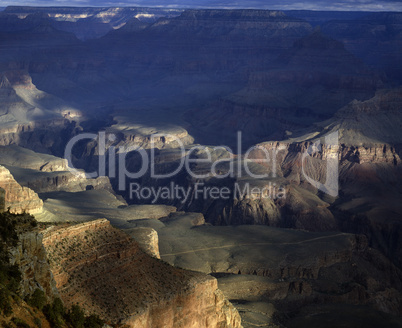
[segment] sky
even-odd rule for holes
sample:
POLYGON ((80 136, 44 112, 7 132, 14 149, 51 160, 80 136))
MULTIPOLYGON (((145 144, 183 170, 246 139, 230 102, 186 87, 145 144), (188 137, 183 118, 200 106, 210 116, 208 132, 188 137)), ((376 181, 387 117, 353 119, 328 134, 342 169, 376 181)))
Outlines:
POLYGON ((0 7, 4 7, 10 5, 50 6, 104 6, 108 7, 137 6, 184 8, 251 8, 288 10, 295 9, 316 10, 377 11, 402 11, 402 0, 337 0, 333 1, 327 0, 309 0, 305 1, 295 0, 203 0, 13 0, 0 0, 0 7))

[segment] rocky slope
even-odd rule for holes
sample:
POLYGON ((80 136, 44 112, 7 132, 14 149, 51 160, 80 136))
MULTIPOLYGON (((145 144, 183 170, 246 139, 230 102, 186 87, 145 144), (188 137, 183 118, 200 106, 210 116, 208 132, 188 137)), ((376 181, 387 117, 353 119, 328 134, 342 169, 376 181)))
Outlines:
POLYGON ((46 328, 50 328, 50 324, 46 319, 44 314, 35 307, 40 304, 37 302, 31 302, 31 297, 39 291, 42 291, 42 302, 52 302, 58 293, 54 279, 47 260, 46 253, 42 244, 42 235, 37 227, 37 223, 33 217, 27 214, 12 214, 8 212, 4 212, 0 214, 1 243, 0 244, 0 269, 1 273, 0 290, 1 295, 0 300, 1 313, 0 314, 0 327, 39 326, 46 328))
POLYGON ((30 169, 43 172, 67 171, 68 167, 68 164, 66 159, 56 157, 52 155, 46 154, 40 154, 36 153, 31 150, 14 145, 0 147, 0 165, 19 167, 25 169, 30 169))
MULTIPOLYGON (((187 172, 184 168, 176 175, 175 182, 178 186, 189 192, 188 197, 157 199, 158 202, 175 206, 180 210, 192 212, 201 212, 206 216, 206 221, 215 225, 248 224, 262 224, 280 227, 307 229, 313 231, 336 230, 338 224, 332 214, 328 209, 329 203, 319 198, 315 189, 308 187, 308 183, 301 173, 301 156, 308 145, 281 145, 275 148, 275 160, 265 164, 260 163, 261 158, 258 151, 251 152, 249 159, 242 158, 229 161, 232 153, 211 147, 206 147, 193 154, 196 159, 200 160, 205 159, 208 154, 212 157, 206 162, 199 162, 191 165, 191 172, 187 172), (215 187, 226 188, 231 192, 224 198, 216 198, 209 194, 208 190, 215 187), (288 168, 293 168, 299 175, 288 176, 288 168), (189 175, 191 174, 203 175, 208 172, 207 177, 199 178, 189 175), (267 175, 263 178, 253 178, 250 174, 267 175), (211 172, 213 163, 220 163, 214 168, 216 176, 211 172), (201 197, 203 190, 207 190, 206 196, 201 197), (258 188, 256 194, 251 193, 254 188, 258 188), (250 173, 245 170, 247 166, 250 173), (302 181, 303 187, 299 186, 302 181)), ((155 161, 156 172, 159 174, 172 172, 178 165, 183 155, 179 150, 162 150, 157 153, 155 161)), ((149 186, 157 190, 161 188, 170 188, 171 180, 162 178, 158 179, 152 178, 148 173, 139 179, 134 180, 142 186, 149 186)), ((317 172, 314 165, 324 165, 317 159, 313 159, 306 167, 307 174, 314 173, 314 177, 321 181, 325 178, 324 169, 317 172)), ((134 193, 130 199, 129 191, 125 194, 130 204, 153 202, 154 198, 143 199, 134 193)), ((130 171, 138 171, 134 157, 129 163, 128 167, 130 171)), ((260 148, 265 149, 272 155, 272 147, 260 148)), ((130 179, 127 183, 127 191, 129 188, 130 179)))
POLYGON ((34 291, 38 288, 44 291, 49 302, 53 300, 55 297, 59 297, 59 293, 57 289, 53 274, 49 265, 46 251, 43 245, 43 236, 37 229, 34 231, 26 232, 19 235, 19 240, 17 246, 10 249, 10 263, 13 265, 18 265, 22 275, 21 288, 21 297, 24 298, 33 294, 34 291))
MULTIPOLYGON (((324 159, 335 150, 339 163, 339 181, 340 197, 332 206, 332 211, 339 219, 341 229, 367 234, 371 243, 400 265, 401 261, 401 255, 399 251, 399 231, 401 231, 401 208, 398 201, 402 192, 400 186, 394 181, 399 181, 401 174, 401 143, 402 137, 400 133, 401 119, 400 110, 402 103, 401 88, 389 91, 380 91, 371 99, 363 102, 355 101, 337 112, 334 118, 316 126, 314 130, 315 138, 324 137, 338 130, 339 135, 339 147, 335 148, 322 147, 322 151, 315 153, 316 160, 324 159), (384 221, 384 214, 388 219, 384 221)), ((288 176, 297 181, 301 177, 298 165, 289 166, 288 176)), ((323 167, 316 169, 321 174, 323 183, 323 167)))
MULTIPOLYGON (((219 283, 225 294, 233 301, 243 317, 245 326, 252 319, 262 324, 273 323, 284 314, 292 316, 296 312, 308 305, 315 304, 331 304, 344 303, 365 306, 399 316, 401 281, 401 271, 377 250, 370 248, 366 237, 343 233, 314 233, 291 229, 281 229, 263 226, 235 226, 213 227, 203 224, 203 220, 196 213, 173 213, 168 217, 159 219, 137 220, 130 220, 125 227, 151 227, 158 232, 161 258, 177 266, 213 274, 218 278, 219 283), (258 308, 267 307, 269 303, 273 304, 271 315, 258 319, 258 308)), ((126 231, 131 234, 131 229, 126 231)))
POLYGON ((137 29, 136 20, 132 20, 133 26, 125 26, 99 40, 71 46, 65 51, 56 55, 46 48, 40 56, 35 56, 30 69, 38 88, 60 97, 65 97, 86 105, 86 110, 90 111, 95 105, 110 106, 109 113, 113 111, 116 117, 120 117, 125 121, 143 123, 145 118, 152 117, 146 120, 146 127, 153 128, 155 123, 172 124, 187 130, 186 124, 181 124, 181 117, 184 111, 236 91, 247 83, 251 66, 254 70, 269 66, 282 50, 290 48, 295 40, 311 32, 311 26, 302 20, 291 18, 278 11, 237 10, 233 11, 217 10, 187 11, 178 17, 162 19, 142 29, 137 29))
POLYGON ((43 203, 42 201, 34 191, 26 187, 20 186, 15 180, 9 171, 4 167, 0 165, 0 186, 5 192, 5 209, 9 208, 11 213, 22 213, 24 212, 32 214, 38 213, 42 211, 43 203))
POLYGON ((41 151, 45 153, 52 152, 56 154, 61 153, 61 149, 64 145, 64 138, 60 135, 60 131, 64 130, 67 135, 71 135, 76 128, 77 122, 82 115, 80 111, 62 100, 37 89, 33 83, 30 75, 26 71, 16 70, 10 70, 1 74, 0 89, 0 97, 2 105, 1 110, 0 128, 1 134, 0 145, 5 146, 16 144, 27 148, 41 151))
POLYGON ((355 99, 364 100, 372 97, 376 89, 383 84, 383 77, 370 69, 359 59, 345 49, 343 44, 322 34, 318 28, 312 33, 295 41, 292 47, 285 50, 265 70, 261 66, 256 70, 249 73, 247 85, 242 89, 202 108, 195 108, 187 114, 186 119, 195 125, 200 126, 211 134, 210 139, 217 138, 225 140, 230 137, 235 138, 237 130, 243 131, 243 143, 249 147, 259 139, 272 140, 280 140, 286 138, 285 131, 292 131, 307 127, 314 122, 330 117, 339 109, 355 99))
MULTIPOLYGON (((199 179, 193 178, 184 169, 177 175, 175 181, 179 186, 192 191, 187 199, 159 200, 167 204, 176 206, 182 210, 204 213, 207 222, 215 224, 262 224, 285 228, 306 229, 310 231, 322 231, 337 230, 366 234, 371 245, 389 257, 399 266, 402 259, 399 246, 402 209, 398 201, 402 192, 398 182, 401 176, 401 136, 400 132, 401 120, 401 89, 396 89, 378 91, 374 97, 365 101, 353 101, 335 114, 333 118, 315 125, 306 133, 281 142, 266 142, 259 145, 250 153, 252 160, 247 163, 252 172, 259 174, 267 174, 266 178, 259 179, 253 178, 242 171, 240 175, 236 165, 232 168, 222 160, 230 158, 230 152, 207 147, 193 153, 194 158, 203 159, 209 151, 212 161, 222 161, 217 167, 218 174, 223 176, 234 171, 234 176, 220 179, 212 174, 211 163, 202 163, 192 164, 191 171, 198 174, 211 173, 206 177, 199 179), (227 200, 196 197, 195 188, 200 182, 205 188, 224 187, 231 189, 231 194, 227 200), (243 197, 235 197, 232 191, 241 190, 248 185, 250 191, 255 187, 268 191, 274 184, 282 190, 283 198, 276 198, 274 193, 269 196, 248 194, 243 197), (339 178, 333 186, 336 194, 328 195, 317 189, 319 183, 324 189, 326 181, 331 178, 331 162, 336 164, 332 173, 339 178), (270 156, 268 164, 261 162, 266 156, 266 151, 270 156), (329 142, 335 134, 335 143, 329 142), (385 214, 388 220, 383 220, 385 214)), ((163 150, 157 153, 157 173, 170 173, 181 158, 180 152, 163 150)), ((146 175, 137 181, 142 185, 151 186, 157 188, 170 185, 170 179, 152 179, 146 175)), ((148 201, 134 198, 130 202, 148 201)))
POLYGON ((87 305, 87 310, 98 314, 109 321, 125 323, 131 327, 175 327, 182 325, 189 327, 241 327, 240 318, 237 312, 217 288, 217 280, 205 275, 172 267, 147 255, 140 250, 137 243, 124 233, 111 227, 107 220, 98 220, 73 226, 49 228, 44 234, 44 244, 48 254, 51 267, 62 298, 67 305, 77 302, 87 305))
POLYGON ((400 81, 401 64, 400 63, 400 52, 402 48, 401 27, 402 15, 399 13, 383 12, 385 13, 371 13, 357 19, 353 20, 336 19, 323 24, 322 29, 328 35, 344 42, 347 49, 361 58, 366 62, 371 65, 385 70, 390 78, 400 81))
POLYGON ((395 161, 399 161, 397 157, 399 151, 398 147, 401 142, 402 137, 399 128, 401 125, 401 118, 400 109, 402 105, 402 88, 388 89, 379 90, 372 98, 365 101, 353 101, 344 107, 337 111, 332 119, 318 124, 316 128, 322 128, 326 133, 330 133, 334 131, 339 131, 340 135, 340 143, 350 147, 356 147, 357 159, 361 162, 381 162, 381 157, 385 158, 391 156, 390 161, 392 161, 392 153, 396 156, 395 161), (385 146, 384 155, 370 156, 368 152, 368 148, 380 148, 385 146))
POLYGON ((61 191, 70 192, 77 192, 96 189, 97 190, 102 189, 107 190, 112 192, 113 190, 108 177, 101 177, 93 179, 87 178, 85 172, 81 171, 73 173, 69 171, 62 171, 44 172, 30 169, 26 169, 14 166, 7 166, 7 168, 21 186, 29 188, 39 194, 61 191))
POLYGON ((173 19, 163 19, 152 27, 156 30, 161 29, 166 31, 170 34, 185 33, 192 34, 196 32, 198 36, 206 36, 206 34, 211 33, 216 37, 224 36, 226 38, 238 37, 243 37, 247 34, 253 34, 253 37, 261 37, 261 33, 266 38, 291 37, 296 37, 306 35, 304 34, 312 29, 305 21, 293 18, 286 15, 281 11, 259 10, 253 10, 249 9, 237 10, 202 9, 198 10, 187 10, 178 17, 173 19), (190 27, 190 30, 184 31, 185 27, 190 27), (264 33, 267 31, 272 33, 264 33))

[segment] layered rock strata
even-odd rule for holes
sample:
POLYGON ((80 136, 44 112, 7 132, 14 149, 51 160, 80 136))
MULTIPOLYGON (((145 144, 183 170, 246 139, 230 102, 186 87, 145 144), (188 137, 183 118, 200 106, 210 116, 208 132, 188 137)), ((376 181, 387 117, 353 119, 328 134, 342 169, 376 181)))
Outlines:
POLYGON ((62 298, 67 306, 77 302, 84 304, 89 312, 96 313, 108 321, 125 323, 131 327, 147 328, 184 326, 189 327, 239 328, 241 324, 239 315, 232 305, 226 300, 217 288, 217 281, 213 278, 200 273, 175 268, 144 253, 135 241, 124 233, 111 227, 107 220, 103 219, 73 226, 53 227, 45 231, 44 245, 48 252, 51 266, 62 298))
POLYGON ((42 289, 50 302, 55 298, 59 296, 55 281, 47 259, 47 254, 42 242, 43 242, 43 235, 37 231, 32 231, 20 234, 17 246, 10 248, 10 262, 12 265, 17 264, 22 275, 21 284, 21 294, 22 298, 32 295, 36 289, 42 289))
POLYGON ((42 211, 43 203, 42 201, 34 191, 26 187, 23 187, 18 184, 11 174, 9 170, 2 166, 0 166, 0 188, 4 189, 5 193, 5 208, 8 209, 9 208, 11 213, 22 213, 24 212, 32 214, 39 213, 42 211))

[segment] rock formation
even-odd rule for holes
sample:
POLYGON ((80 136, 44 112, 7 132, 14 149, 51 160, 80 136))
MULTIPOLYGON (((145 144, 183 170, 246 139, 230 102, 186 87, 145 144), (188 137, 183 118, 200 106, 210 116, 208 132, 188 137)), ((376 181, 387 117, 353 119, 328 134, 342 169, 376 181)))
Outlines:
POLYGON ((62 298, 68 306, 77 302, 87 305, 85 310, 96 313, 108 321, 125 323, 132 327, 175 327, 182 325, 189 327, 237 328, 241 326, 239 314, 217 288, 217 280, 206 275, 173 267, 144 253, 135 241, 124 233, 111 227, 107 220, 99 220, 77 225, 52 227, 44 232, 44 243, 53 273, 62 298))
POLYGON ((157 232, 153 229, 148 227, 141 227, 137 228, 130 229, 130 234, 137 242, 140 248, 149 255, 154 257, 160 259, 159 246, 159 241, 157 232))
POLYGON ((60 158, 47 154, 42 154, 36 153, 29 149, 17 146, 18 145, 12 145, 4 147, 0 147, 0 165, 19 167, 19 168, 30 169, 44 172, 63 171, 67 171, 68 167, 67 160, 62 158, 60 158))
MULTIPOLYGON (((0 208, 18 212, 39 212, 43 204, 34 191, 44 198, 44 211, 37 215, 38 220, 65 222, 45 233, 56 281, 67 304, 78 301, 105 318, 125 320, 133 326, 174 325, 217 327, 239 326, 238 315, 217 290, 213 278, 167 266, 158 256, 174 265, 217 275, 227 281, 227 295, 239 300, 248 324, 276 324, 274 312, 287 316, 281 321, 294 327, 298 318, 304 318, 299 327, 319 319, 324 327, 325 312, 342 313, 346 304, 353 304, 352 314, 360 305, 370 318, 379 311, 400 314, 402 253, 401 160, 401 89, 397 87, 401 80, 401 13, 288 13, 259 10, 190 10, 131 8, 41 8, 11 7, 0 14, 0 37, 2 44, 0 67, 0 163, 0 208), (265 197, 269 192, 231 196, 227 199, 198 199, 191 192, 187 200, 168 198, 155 205, 150 200, 130 199, 129 192, 118 195, 111 189, 119 184, 104 177, 86 180, 82 171, 77 177, 66 171, 66 162, 62 159, 66 143, 80 132, 96 133, 106 131, 109 150, 124 153, 124 147, 145 148, 148 155, 155 145, 157 173, 172 172, 193 142, 211 145, 191 155, 201 160, 210 149, 214 161, 231 155, 241 164, 249 163, 253 173, 269 175, 261 180, 245 174, 243 170, 219 180, 231 167, 223 160, 214 174, 209 163, 196 163, 190 168, 199 173, 208 172, 206 179, 194 179, 185 168, 169 179, 153 179, 148 173, 133 181, 144 187, 165 187, 173 182, 187 190, 202 182, 207 187, 267 188, 275 183, 287 197, 265 197), (75 226, 68 222, 84 222, 105 217, 137 239, 138 243, 101 221, 75 226), (330 195, 311 181, 322 183, 336 175, 340 190, 330 195), (237 130, 243 131, 243 150, 211 149, 221 143, 234 148, 237 130), (325 138, 338 132, 338 145, 325 145, 325 138), (246 147, 257 144, 253 160, 243 155, 246 147), (264 151, 275 155, 275 163, 263 163, 264 151), (339 168, 328 175, 329 160, 336 160, 339 168), (150 144, 153 133, 162 133, 154 145, 150 144), (103 36, 90 42, 77 40, 103 36), (177 147, 180 142, 186 146, 184 153, 177 147), (254 321, 261 311, 264 319, 254 321), (210 322, 201 321, 209 313, 210 322)), ((98 168, 100 149, 98 140, 84 140, 73 149, 74 165, 89 172, 98 168)), ((129 172, 136 172, 142 160, 134 151, 125 157, 129 172)), ((23 242, 43 259, 36 236, 26 236, 23 242)), ((20 258, 26 279, 33 279, 23 251, 23 245, 15 257, 20 258)))
POLYGON ((386 12, 382 13, 368 13, 357 19, 351 20, 337 19, 326 22, 322 27, 323 32, 328 35, 342 41, 349 51, 357 55, 369 64, 385 71, 390 78, 400 81, 400 75, 402 67, 399 59, 400 55, 401 39, 400 35, 401 31, 402 14, 395 12, 386 12))
POLYGON ((42 201, 34 191, 26 187, 20 186, 15 180, 9 171, 4 167, 0 165, 0 186, 5 192, 5 208, 8 209, 9 208, 11 213, 22 213, 24 212, 32 214, 38 213, 42 211, 43 203, 42 201))
POLYGON ((45 193, 59 191, 76 192, 88 190, 97 190, 101 189, 111 191, 113 190, 108 177, 101 177, 94 179, 88 179, 83 171, 72 173, 68 171, 40 172, 28 169, 20 169, 22 168, 8 166, 8 168, 20 185, 27 187, 33 190, 37 193, 45 193))
MULTIPOLYGON (((78 130, 76 121, 81 117, 81 112, 64 101, 52 95, 37 89, 30 76, 25 70, 9 70, 1 74, 0 89, 0 100, 2 104, 1 110, 0 129, 1 133, 0 146, 18 145, 29 149, 36 150, 45 153, 52 153, 62 156, 62 150, 65 145, 65 140, 60 135, 61 129, 68 135, 73 135, 75 130, 78 130)), ((43 170, 51 170, 44 167, 43 170)), ((60 162, 59 165, 66 165, 60 162)))
POLYGON ((38 288, 44 291, 48 301, 52 301, 55 297, 59 297, 59 295, 51 269, 49 265, 46 251, 42 243, 43 239, 43 235, 37 231, 26 232, 19 235, 18 246, 10 248, 10 263, 18 265, 22 275, 21 286, 21 297, 24 298, 33 294, 34 291, 38 288))
POLYGON ((202 127, 214 136, 205 140, 216 138, 225 140, 231 147, 237 131, 243 131, 243 144, 250 146, 258 140, 281 140, 286 138, 285 131, 305 128, 313 123, 330 117, 340 108, 346 105, 354 99, 365 100, 374 96, 375 90, 382 85, 384 77, 371 70, 359 59, 345 49, 343 44, 322 34, 318 29, 314 32, 296 41, 265 69, 260 66, 257 70, 249 73, 247 85, 242 89, 217 101, 210 103, 203 107, 196 107, 185 115, 189 122, 202 127))
MULTIPOLYGON (((227 296, 235 302, 235 306, 240 310, 252 302, 273 303, 277 309, 273 312, 291 313, 309 304, 332 304, 341 303, 358 304, 397 315, 402 300, 399 294, 402 287, 400 280, 401 272, 389 259, 376 250, 369 247, 367 238, 363 236, 337 232, 315 233, 291 229, 281 229, 264 226, 234 226, 215 227, 204 225, 197 225, 194 221, 194 215, 190 213, 175 213, 166 218, 155 220, 131 220, 130 225, 134 227, 152 227, 158 231, 161 258, 174 265, 215 275, 227 296)), ((254 312, 249 308, 245 313, 254 312)), ((131 234, 132 229, 126 231, 131 234)))

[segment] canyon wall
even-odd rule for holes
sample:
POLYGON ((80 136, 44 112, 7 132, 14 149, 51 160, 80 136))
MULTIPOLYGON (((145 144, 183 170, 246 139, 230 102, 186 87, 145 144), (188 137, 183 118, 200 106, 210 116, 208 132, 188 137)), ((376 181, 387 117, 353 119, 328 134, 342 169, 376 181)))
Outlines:
POLYGON ((187 327, 224 328, 241 328, 241 319, 236 309, 226 300, 218 289, 216 279, 201 273, 175 268, 143 252, 135 241, 121 231, 113 228, 107 220, 102 219, 77 225, 51 227, 44 232, 44 243, 55 279, 62 298, 67 306, 78 302, 86 305, 86 310, 97 314, 109 322, 122 322, 137 328, 176 327, 181 324, 187 327))
POLYGON ((192 283, 188 291, 175 296, 168 300, 162 300, 157 304, 152 305, 148 310, 123 321, 131 327, 139 328, 170 327, 208 328, 210 327, 231 327, 236 328, 241 327, 240 319, 237 311, 218 288, 216 279, 210 276, 206 276, 203 280, 197 279, 192 283))
POLYGON ((139 227, 130 230, 130 236, 132 236, 137 242, 143 251, 144 251, 148 254, 156 258, 160 259, 159 247, 158 240, 158 236, 157 232, 153 229, 148 227, 139 227))
POLYGON ((22 213, 24 212, 32 214, 39 213, 42 211, 43 203, 42 201, 34 191, 26 187, 20 186, 15 180, 9 171, 4 167, 0 165, 0 186, 5 192, 5 209, 10 208, 10 213, 22 213))
POLYGON ((55 281, 47 259, 47 253, 42 243, 43 239, 43 235, 37 231, 30 231, 19 234, 19 240, 17 246, 10 248, 10 263, 18 265, 22 275, 21 286, 21 294, 22 298, 32 295, 35 290, 39 288, 44 291, 49 301, 52 301, 54 298, 59 296, 55 281))

